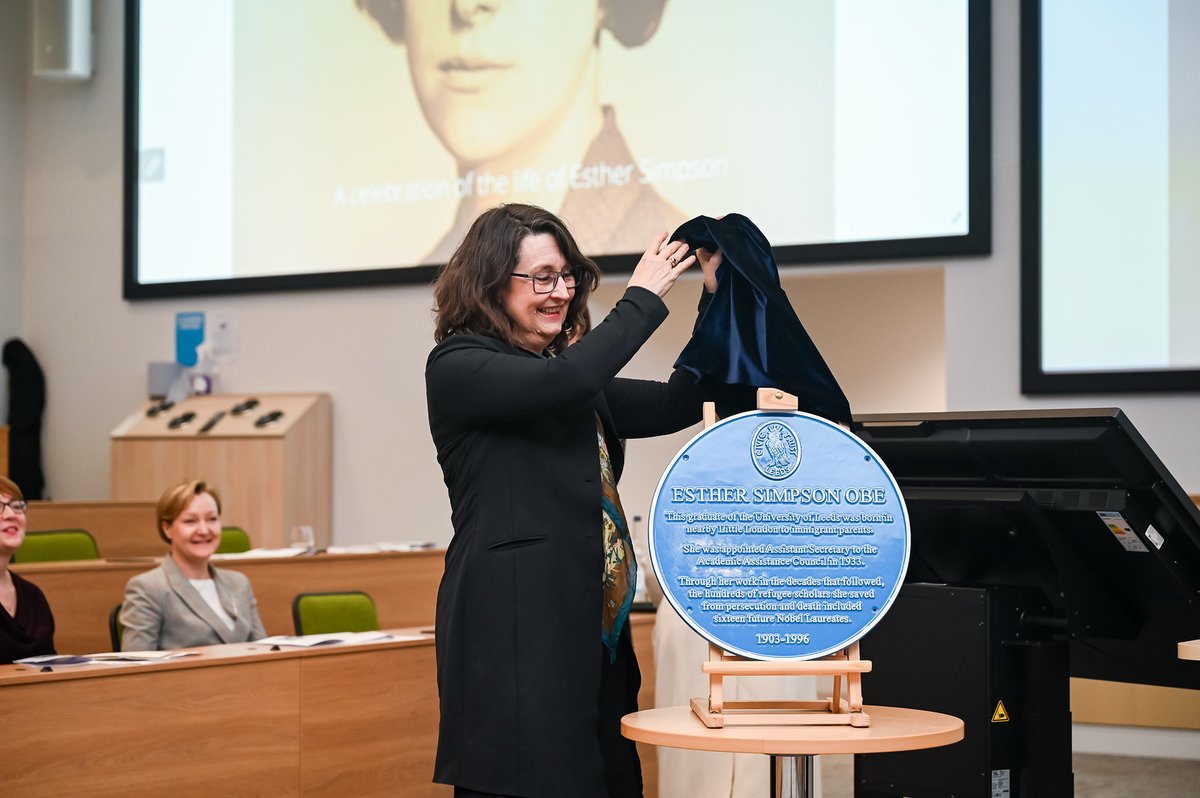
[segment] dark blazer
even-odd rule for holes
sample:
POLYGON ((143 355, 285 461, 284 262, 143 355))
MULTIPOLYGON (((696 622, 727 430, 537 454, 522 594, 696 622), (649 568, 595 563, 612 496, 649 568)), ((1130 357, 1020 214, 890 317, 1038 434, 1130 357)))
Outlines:
MULTIPOLYGON (((674 432, 700 420, 704 395, 688 373, 676 372, 667 383, 614 378, 668 314, 665 304, 652 292, 632 287, 603 322, 559 357, 546 358, 486 336, 458 334, 447 337, 430 353, 426 373, 430 426, 450 498, 454 531, 437 600, 436 643, 441 713, 435 780, 481 791, 532 797, 608 798, 597 728, 602 643, 600 638, 602 555, 599 457, 595 417, 599 413, 616 476, 624 464, 619 440, 674 432)), ((630 701, 636 707, 636 676, 630 701)))
POLYGON ((244 574, 210 566, 209 571, 216 584, 218 596, 224 609, 236 621, 232 630, 220 619, 168 555, 160 567, 140 574, 129 580, 120 617, 123 625, 122 651, 161 650, 228 643, 246 642, 266 637, 250 582, 244 574))
POLYGON ((57 653, 53 641, 55 622, 49 605, 42 591, 36 585, 17 574, 10 572, 16 595, 17 603, 15 616, 10 616, 4 608, 0 606, 0 664, 7 664, 22 658, 57 653))

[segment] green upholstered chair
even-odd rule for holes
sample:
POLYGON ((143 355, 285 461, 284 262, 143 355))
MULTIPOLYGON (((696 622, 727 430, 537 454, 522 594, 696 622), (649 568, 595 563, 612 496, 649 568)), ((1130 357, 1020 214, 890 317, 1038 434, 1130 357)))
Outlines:
POLYGON ((374 602, 367 593, 360 591, 342 591, 338 592, 318 592, 297 594, 293 602, 292 611, 296 635, 375 631, 380 629, 374 602))
POLYGON ((121 650, 121 645, 123 633, 123 625, 120 619, 120 614, 124 603, 118 603, 111 611, 109 615, 109 629, 112 651, 117 652, 121 650))
POLYGON ((22 545, 14 554, 12 561, 22 563, 75 560, 99 559, 99 554, 96 542, 90 533, 81 529, 66 529, 62 530, 36 531, 28 532, 22 545))
POLYGON ((252 548, 251 542, 247 533, 243 528, 234 526, 223 526, 222 531, 222 537, 216 553, 236 553, 248 551, 252 548))

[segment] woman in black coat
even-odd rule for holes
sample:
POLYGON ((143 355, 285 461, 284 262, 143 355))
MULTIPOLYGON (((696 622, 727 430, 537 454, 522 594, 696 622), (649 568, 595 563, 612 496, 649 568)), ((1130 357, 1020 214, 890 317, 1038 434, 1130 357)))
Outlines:
MULTIPOLYGON (((626 621, 637 566, 614 484, 624 463, 619 439, 672 433, 698 421, 705 396, 690 375, 677 371, 666 384, 615 377, 668 314, 661 298, 696 259, 685 244, 657 235, 641 258, 620 301, 600 324, 567 349, 571 329, 582 321, 599 269, 581 253, 562 221, 541 208, 514 204, 492 209, 478 217, 440 275, 435 288, 437 345, 428 358, 426 373, 430 426, 451 501, 453 532, 437 602, 436 643, 441 714, 435 781, 456 785, 456 796, 499 795, 539 798, 622 798, 641 795, 640 767, 634 744, 619 735, 620 716, 635 710, 640 678, 626 621)), ((714 290, 720 255, 701 253, 707 291, 714 290)))

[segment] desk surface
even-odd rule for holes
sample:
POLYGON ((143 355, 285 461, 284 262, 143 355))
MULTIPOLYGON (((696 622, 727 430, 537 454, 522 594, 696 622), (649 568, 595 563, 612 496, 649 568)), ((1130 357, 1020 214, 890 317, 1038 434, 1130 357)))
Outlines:
POLYGON ((670 707, 645 710, 627 715, 622 720, 621 728, 624 736, 639 742, 684 749, 777 755, 872 753, 923 749, 947 745, 960 741, 964 731, 963 721, 953 716, 928 711, 879 706, 865 706, 863 711, 870 716, 872 726, 864 728, 845 726, 729 726, 719 729, 709 729, 694 715, 689 707, 670 707))
MULTIPOLYGON (((364 589, 375 601, 381 626, 391 628, 433 625, 437 589, 443 570, 444 550, 430 550, 413 552, 362 554, 323 554, 311 556, 213 560, 216 566, 245 574, 251 582, 266 631, 270 635, 293 634, 291 605, 296 593, 364 589)), ((45 593, 56 621, 55 645, 59 652, 78 654, 111 650, 107 619, 112 608, 122 601, 127 580, 159 564, 153 557, 86 561, 14 564, 11 569, 36 584, 45 593)))
POLYGON ((397 638, 352 645, 339 644, 308 647, 278 646, 254 642, 178 649, 192 653, 188 656, 158 661, 93 662, 79 665, 52 666, 49 670, 39 665, 19 663, 0 665, 0 689, 11 685, 95 679, 168 671, 188 670, 265 661, 281 661, 310 657, 336 656, 368 651, 427 646, 434 640, 430 629, 419 627, 387 630, 397 638))

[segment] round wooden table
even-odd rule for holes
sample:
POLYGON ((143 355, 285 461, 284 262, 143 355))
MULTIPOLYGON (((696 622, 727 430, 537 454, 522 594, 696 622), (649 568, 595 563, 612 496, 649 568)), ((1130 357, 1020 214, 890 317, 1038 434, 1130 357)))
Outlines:
POLYGON ((1193 660, 1200 660, 1200 639, 1197 640, 1185 641, 1178 643, 1178 656, 1180 659, 1193 660))
MULTIPOLYGON (((736 753, 761 753, 771 756, 773 774, 792 771, 798 798, 808 798, 812 791, 813 756, 820 754, 850 754, 890 752, 931 748, 955 743, 963 739, 964 721, 950 715, 920 710, 879 706, 864 706, 863 711, 870 717, 871 725, 865 728, 813 725, 733 726, 717 729, 708 728, 686 707, 655 708, 626 715, 621 722, 622 735, 635 741, 677 748, 736 753)), ((783 789, 783 779, 773 778, 777 797, 783 789)))

